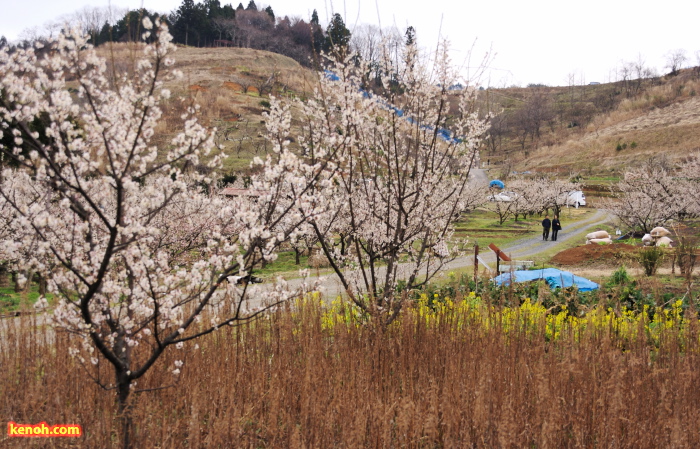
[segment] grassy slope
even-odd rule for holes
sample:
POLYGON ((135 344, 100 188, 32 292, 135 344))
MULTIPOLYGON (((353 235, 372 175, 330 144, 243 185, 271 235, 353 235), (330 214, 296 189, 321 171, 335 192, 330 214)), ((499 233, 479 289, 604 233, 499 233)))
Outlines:
MULTIPOLYGON (((304 97, 312 90, 315 74, 288 57, 264 51, 241 48, 203 48, 179 47, 173 55, 175 62, 174 68, 181 71, 183 75, 182 79, 165 83, 173 95, 170 101, 163 104, 164 119, 156 130, 155 144, 166 148, 181 123, 180 117, 187 106, 198 103, 201 107, 200 119, 206 126, 217 127, 217 142, 229 156, 224 165, 224 173, 247 171, 253 156, 264 156, 270 145, 264 138, 265 132, 264 115, 270 94, 279 97, 291 95, 304 97), (270 79, 269 85, 263 86, 270 79)), ((116 66, 118 72, 127 72, 140 55, 139 47, 132 44, 114 44, 111 48, 107 46, 99 47, 98 51, 116 66)))
POLYGON ((673 161, 680 159, 692 151, 700 149, 700 99, 697 95, 700 91, 700 80, 689 71, 674 78, 663 80, 660 85, 651 87, 637 96, 623 100, 611 113, 595 115, 589 125, 583 129, 567 130, 557 130, 544 135, 538 147, 530 151, 527 157, 520 158, 516 165, 518 169, 559 172, 563 174, 576 173, 582 174, 584 178, 615 177, 627 167, 641 162, 651 157, 663 154, 673 161))
MULTIPOLYGON (((700 88, 700 82, 693 71, 689 70, 676 77, 659 80, 656 86, 647 85, 641 94, 625 99, 610 113, 595 115, 585 129, 542 126, 542 135, 537 142, 527 142, 525 152, 514 139, 505 139, 502 153, 485 156, 497 164, 508 159, 513 169, 559 173, 563 175, 577 173, 594 182, 599 178, 616 180, 623 168, 663 152, 672 159, 677 159, 700 147, 700 88), (627 144, 623 150, 616 150, 618 144, 627 144)), ((185 106, 194 102, 202 105, 202 122, 219 130, 217 142, 231 156, 226 163, 225 172, 246 170, 254 156, 262 156, 270 148, 263 137, 265 130, 263 113, 266 108, 265 99, 256 91, 274 73, 274 81, 271 93, 278 97, 292 95, 304 97, 313 90, 315 74, 287 57, 259 50, 236 48, 202 48, 180 47, 174 55, 176 62, 175 67, 183 72, 184 78, 170 85, 174 98, 166 107, 165 120, 159 131, 158 142, 166 146, 172 136, 173 127, 185 106)), ((612 97, 621 98, 619 85, 604 84, 593 86, 577 86, 575 92, 566 87, 541 87, 551 99, 555 108, 567 104, 571 95, 577 96, 578 100, 589 103, 612 97)), ((482 95, 482 110, 516 110, 535 90, 528 88, 490 89, 482 95)), ((115 61, 119 71, 128 70, 140 53, 131 44, 115 44, 111 49, 105 46, 99 49, 104 55, 115 61)), ((267 97, 270 92, 264 88, 262 96, 267 97)))

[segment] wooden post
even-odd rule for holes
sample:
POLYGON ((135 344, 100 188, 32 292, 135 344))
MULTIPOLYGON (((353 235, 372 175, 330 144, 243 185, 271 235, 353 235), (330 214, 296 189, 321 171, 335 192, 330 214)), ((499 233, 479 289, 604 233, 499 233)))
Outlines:
POLYGON ((474 252, 474 276, 475 288, 476 290, 476 286, 478 274, 478 263, 479 263, 478 259, 479 251, 479 247, 478 242, 475 243, 474 252))
POLYGON ((510 257, 509 257, 494 244, 492 242, 490 245, 489 243, 489 247, 496 255, 496 274, 497 276, 500 272, 499 270, 501 261, 508 262, 512 261, 510 257))

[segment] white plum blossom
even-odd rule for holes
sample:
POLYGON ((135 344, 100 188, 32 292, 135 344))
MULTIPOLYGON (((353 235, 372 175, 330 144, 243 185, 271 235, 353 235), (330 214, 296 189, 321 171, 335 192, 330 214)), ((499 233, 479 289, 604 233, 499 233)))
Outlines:
MULTIPOLYGON (((477 148, 487 126, 474 109, 475 90, 449 91, 449 87, 460 81, 450 63, 445 44, 433 64, 423 64, 414 46, 407 47, 402 67, 395 67, 392 61, 384 61, 392 70, 378 82, 365 79, 370 67, 352 56, 337 62, 324 74, 320 74, 318 86, 311 100, 296 102, 295 109, 302 111, 303 133, 296 138, 309 162, 332 161, 326 168, 327 177, 302 195, 305 204, 299 210, 307 222, 297 235, 312 232, 346 291, 358 306, 387 323, 395 319, 401 309, 403 295, 396 293, 400 282, 409 290, 428 282, 444 264, 459 254, 459 245, 452 244, 453 222, 463 211, 474 208, 476 192, 468 186, 468 175, 477 158, 477 148)), ((268 126, 281 152, 289 141, 290 105, 273 100, 268 126)))
MULTIPOLYGON (((14 136, 12 145, 0 149, 18 167, 2 169, 0 180, 0 237, 4 260, 13 260, 17 267, 43 273, 56 300, 52 323, 79 337, 83 347, 70 350, 80 360, 94 351, 114 367, 114 382, 102 386, 116 389, 122 413, 134 383, 150 369, 169 346, 183 348, 185 343, 228 324, 245 322, 299 293, 280 288, 269 290, 256 310, 245 305, 254 291, 230 281, 246 275, 260 259, 273 260, 279 245, 292 236, 303 219, 326 210, 313 186, 324 181, 329 163, 303 161, 280 143, 274 155, 260 162, 259 175, 254 177, 252 188, 263 193, 259 198, 229 198, 207 193, 208 178, 193 169, 203 163, 215 171, 224 155, 214 153, 213 132, 197 122, 197 107, 190 107, 182 117, 181 130, 165 148, 152 141, 163 114, 160 102, 171 95, 162 83, 181 75, 169 69, 175 47, 164 23, 144 20, 144 27, 156 35, 154 44, 146 45, 132 72, 113 78, 107 64, 79 33, 61 34, 40 57, 33 49, 0 50, 0 132, 14 136), (43 136, 34 129, 37 122, 41 124, 43 136)), ((125 438, 128 438, 129 418, 124 416, 125 438)), ((290 126, 283 119, 277 126, 290 126)))
POLYGON ((622 224, 631 229, 636 229, 648 234, 654 227, 667 225, 670 221, 693 217, 700 215, 700 196, 698 187, 700 179, 700 154, 692 153, 675 168, 664 158, 652 158, 639 166, 628 169, 621 180, 611 189, 613 198, 604 200, 602 205, 618 218, 622 224))

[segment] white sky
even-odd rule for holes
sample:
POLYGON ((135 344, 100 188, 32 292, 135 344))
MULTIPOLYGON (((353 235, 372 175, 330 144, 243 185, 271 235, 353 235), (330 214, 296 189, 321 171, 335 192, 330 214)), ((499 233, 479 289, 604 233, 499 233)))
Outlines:
MULTIPOLYGON (((655 68, 661 73, 665 72, 665 56, 670 50, 684 49, 688 58, 687 66, 700 64, 696 55, 700 50, 697 23, 700 12, 700 2, 689 0, 668 0, 660 2, 621 0, 587 0, 576 2, 545 0, 488 0, 472 3, 441 0, 415 1, 397 0, 327 0, 259 1, 258 6, 270 4, 278 17, 286 15, 308 19, 315 8, 323 24, 335 12, 342 13, 349 29, 361 23, 381 24, 383 28, 394 24, 402 31, 410 24, 417 30, 419 45, 433 49, 440 35, 451 41, 453 62, 465 65, 469 52, 473 45, 471 64, 478 65, 486 52, 492 49, 494 56, 486 76, 480 84, 498 87, 536 83, 552 85, 566 85, 571 74, 575 75, 576 83, 605 82, 615 79, 615 71, 622 61, 636 61, 640 54, 647 66, 655 68)), ((0 0, 0 34, 11 40, 17 39, 23 29, 42 26, 87 5, 107 7, 108 1, 101 0, 0 0)), ((112 6, 138 8, 143 4, 147 9, 162 12, 170 12, 179 6, 182 0, 112 0, 112 6)), ((235 8, 240 0, 230 2, 235 8)))

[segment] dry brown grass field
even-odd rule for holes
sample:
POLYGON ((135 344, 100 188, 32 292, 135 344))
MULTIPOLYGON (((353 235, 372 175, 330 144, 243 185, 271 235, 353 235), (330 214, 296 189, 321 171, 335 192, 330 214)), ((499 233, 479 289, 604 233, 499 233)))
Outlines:
MULTIPOLYGON (((507 332, 503 326, 505 309, 495 306, 478 320, 467 314, 445 313, 440 320, 425 320, 420 313, 406 313, 397 324, 384 331, 372 327, 338 322, 329 327, 320 306, 308 303, 291 310, 280 311, 244 327, 223 329, 179 352, 173 351, 136 388, 173 385, 165 389, 134 394, 132 406, 136 424, 135 447, 155 448, 683 448, 700 446, 700 358, 696 315, 690 315, 690 326, 667 329, 655 344, 645 337, 645 326, 629 330, 626 339, 605 324, 595 329, 563 332, 555 342, 544 338, 543 322, 529 320, 526 312, 515 315, 507 332), (177 358, 186 362, 179 381, 169 371, 177 358)), ((82 425, 84 436, 79 439, 11 439, 0 435, 0 447, 118 447, 118 424, 114 392, 101 390, 68 353, 71 337, 59 332, 52 344, 53 334, 25 319, 4 322, 0 360, 0 408, 2 419, 19 423, 73 423, 82 425)), ((98 374, 109 382, 111 373, 104 365, 98 374)))
MULTIPOLYGON (((165 148, 174 136, 173 131, 181 121, 180 117, 188 106, 200 105, 199 118, 204 125, 218 130, 216 142, 229 157, 224 163, 224 172, 246 172, 254 156, 264 156, 270 148, 264 136, 266 132, 263 113, 268 107, 269 94, 278 97, 290 96, 305 96, 312 92, 316 75, 290 58, 270 52, 244 48, 198 48, 179 46, 173 57, 175 61, 174 68, 181 71, 183 75, 179 80, 166 82, 165 87, 169 88, 173 94, 170 100, 162 104, 164 118, 156 130, 154 142, 165 148)), ((98 46, 98 53, 106 58, 110 67, 117 74, 129 73, 141 54, 142 45, 131 43, 117 43, 98 46)))
POLYGON ((612 112, 596 116, 586 128, 575 133, 560 133, 543 138, 543 145, 529 153, 528 158, 522 158, 518 166, 522 169, 551 171, 563 173, 578 173, 598 175, 622 170, 654 156, 664 154, 673 162, 700 148, 700 98, 696 96, 700 91, 700 80, 687 74, 650 89, 640 96, 625 100, 612 112), (624 148, 619 149, 618 144, 624 148))

